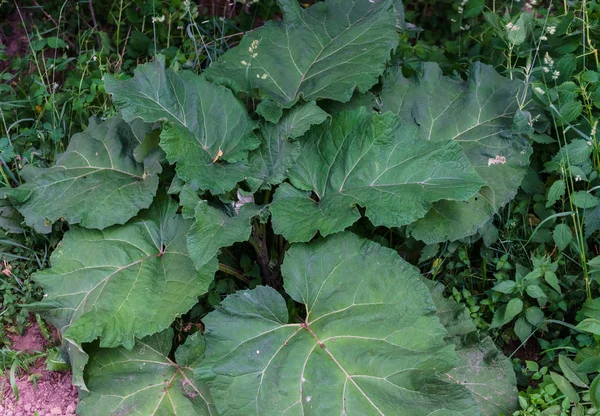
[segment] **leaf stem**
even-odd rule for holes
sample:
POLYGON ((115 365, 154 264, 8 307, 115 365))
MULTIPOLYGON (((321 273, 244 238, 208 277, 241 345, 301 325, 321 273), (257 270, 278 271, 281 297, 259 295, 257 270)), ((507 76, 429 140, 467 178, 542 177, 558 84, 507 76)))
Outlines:
POLYGON ((241 272, 233 268, 232 267, 222 263, 219 263, 219 270, 222 272, 232 276, 238 279, 246 284, 249 284, 249 279, 244 276, 241 272))

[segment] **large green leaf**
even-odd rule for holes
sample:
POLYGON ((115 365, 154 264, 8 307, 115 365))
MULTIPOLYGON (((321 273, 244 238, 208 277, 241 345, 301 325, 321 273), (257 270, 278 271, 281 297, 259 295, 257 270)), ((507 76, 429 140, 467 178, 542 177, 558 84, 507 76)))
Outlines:
POLYGON ((228 84, 236 90, 249 91, 256 88, 284 107, 291 107, 301 96, 306 100, 325 98, 340 101, 348 101, 354 90, 366 91, 374 85, 385 68, 391 50, 397 46, 398 40, 390 1, 348 0, 330 0, 318 3, 304 10, 296 0, 279 0, 284 21, 269 21, 262 27, 247 34, 236 48, 231 49, 207 70, 207 77, 228 84))
POLYGON ((471 391, 474 399, 479 404, 481 416, 511 415, 518 407, 517 397, 516 378, 511 361, 498 350, 491 338, 487 337, 480 342, 476 328, 465 306, 443 296, 444 286, 431 281, 424 280, 430 288, 440 321, 448 332, 446 339, 456 345, 456 351, 458 359, 458 366, 445 374, 449 382, 457 383, 464 386, 471 391))
POLYGON ((186 238, 191 222, 183 219, 177 213, 177 203, 162 195, 147 211, 123 226, 116 226, 100 231, 74 227, 69 231, 51 257, 51 268, 34 274, 34 280, 44 287, 46 294, 43 300, 31 307, 45 310, 45 316, 63 333, 65 338, 76 345, 100 338, 100 347, 116 347, 122 345, 128 349, 134 348, 135 340, 167 328, 175 317, 188 311, 197 301, 197 297, 205 293, 218 266, 214 259, 197 272, 187 251, 186 238))
POLYGON ((202 345, 196 342, 194 355, 176 354, 177 362, 170 360, 169 355, 172 346, 173 332, 170 328, 164 331, 137 341, 131 352, 124 348, 106 349, 93 347, 90 353, 90 361, 85 371, 86 383, 90 392, 81 397, 78 406, 78 414, 86 416, 124 415, 128 414, 146 415, 216 415, 208 390, 193 379, 192 367, 198 363, 202 353, 202 345))
POLYGON ((198 270, 214 258, 222 247, 230 246, 237 242, 246 241, 250 236, 252 230, 251 219, 260 212, 260 207, 252 203, 244 205, 236 211, 232 208, 228 210, 211 206, 204 199, 196 205, 194 217, 195 221, 190 229, 187 239, 187 246, 190 254, 198 270))
POLYGON ((324 236, 340 231, 354 222, 359 216, 356 204, 366 208, 366 216, 377 226, 397 227, 408 224, 424 216, 430 208, 432 203, 441 200, 465 200, 476 194, 483 182, 470 164, 457 142, 434 143, 421 140, 414 123, 403 123, 395 114, 387 113, 381 115, 368 112, 364 107, 334 115, 331 125, 322 125, 312 129, 303 139, 300 155, 289 174, 290 179, 295 188, 284 184, 276 191, 271 208, 274 231, 283 235, 290 241, 309 241, 318 230, 324 236))
POLYGON ((253 133, 255 124, 249 117, 244 107, 227 88, 210 84, 202 77, 190 72, 177 73, 170 69, 165 69, 164 57, 159 56, 155 62, 139 66, 135 70, 133 79, 118 81, 109 76, 105 77, 106 90, 111 93, 116 104, 122 108, 123 117, 128 121, 140 117, 147 122, 164 121, 165 125, 161 137, 160 145, 166 153, 170 163, 176 163, 178 176, 195 187, 219 194, 229 191, 249 173, 246 160, 249 150, 257 148, 260 143, 253 133))
POLYGON ((460 144, 472 165, 487 184, 477 195, 466 201, 442 201, 436 204, 425 217, 410 227, 413 236, 429 244, 449 240, 455 240, 474 234, 503 206, 514 197, 525 174, 531 152, 531 148, 521 132, 514 124, 514 117, 519 108, 517 98, 523 99, 523 83, 500 76, 491 66, 476 63, 471 66, 468 81, 442 75, 441 69, 435 63, 426 63, 421 66, 419 73, 412 78, 404 78, 401 68, 395 67, 386 72, 380 97, 383 110, 395 112, 404 120, 417 123, 420 127, 420 135, 423 140, 439 143, 454 141, 460 144))
POLYGON ((306 133, 312 125, 319 124, 326 120, 329 115, 313 102, 293 106, 276 124, 266 123, 260 127, 259 136, 261 143, 260 147, 251 153, 249 157, 249 163, 253 171, 247 181, 253 190, 262 189, 270 189, 271 185, 279 184, 287 177, 287 173, 299 155, 300 144, 294 140, 306 133))
POLYGON ((208 383, 217 408, 222 415, 377 415, 386 414, 414 416, 425 415, 479 415, 477 405, 464 385, 442 382, 443 372, 449 371, 457 364, 454 349, 443 341, 446 332, 436 316, 433 301, 417 270, 399 257, 394 251, 348 233, 341 233, 327 239, 307 244, 294 245, 287 254, 282 270, 286 292, 307 310, 302 323, 289 322, 285 299, 270 287, 264 287, 238 292, 226 298, 218 308, 203 320, 206 326, 206 352, 194 374, 208 383))
POLYGON ((63 217, 69 224, 79 224, 85 227, 101 229, 116 224, 123 224, 152 203, 158 184, 158 175, 161 169, 160 165, 154 158, 148 157, 145 163, 136 161, 134 151, 142 142, 151 129, 146 123, 136 123, 128 124, 118 116, 102 123, 98 118, 91 118, 87 130, 72 137, 65 153, 58 156, 53 167, 44 169, 27 166, 23 174, 30 179, 23 185, 6 193, 13 204, 25 218, 26 223, 37 231, 42 233, 51 231, 48 225, 63 217))

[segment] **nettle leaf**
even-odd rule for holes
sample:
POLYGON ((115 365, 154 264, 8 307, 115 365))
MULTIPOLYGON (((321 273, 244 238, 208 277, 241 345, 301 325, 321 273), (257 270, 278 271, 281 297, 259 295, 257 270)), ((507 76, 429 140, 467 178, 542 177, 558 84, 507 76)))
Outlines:
POLYGON ((266 123, 261 126, 258 133, 261 143, 259 148, 250 154, 248 163, 253 171, 246 180, 252 190, 270 189, 271 185, 277 185, 287 178, 287 173, 299 155, 300 144, 295 140, 306 133, 312 125, 320 124, 327 119, 328 114, 317 106, 315 101, 295 106, 282 117, 277 124, 266 123))
POLYGON ((348 233, 340 233, 325 240, 294 245, 286 255, 282 270, 286 292, 307 309, 304 323, 289 322, 285 299, 271 287, 262 286, 228 296, 217 309, 202 319, 206 326, 206 349, 204 357, 194 375, 208 384, 217 408, 222 415, 278 415, 285 414, 326 415, 339 414, 362 415, 388 414, 413 416, 426 415, 480 415, 476 404, 466 386, 442 381, 447 378, 443 374, 456 366, 454 347, 443 342, 446 332, 436 316, 433 301, 417 270, 398 256, 396 252, 348 233))
POLYGON ((51 257, 52 267, 34 274, 34 280, 44 287, 47 297, 31 307, 45 310, 45 315, 72 343, 79 344, 100 338, 100 347, 112 347, 123 346, 127 349, 134 348, 135 340, 168 328, 175 317, 188 311, 206 291, 218 266, 215 258, 197 272, 187 251, 186 238, 191 222, 183 219, 177 213, 177 204, 165 196, 160 196, 150 209, 125 225, 113 227, 100 231, 74 227, 69 231, 51 257))
POLYGON ((391 51, 397 47, 398 39, 390 1, 346 0, 326 0, 304 10, 296 0, 278 0, 283 14, 283 21, 269 21, 262 27, 246 34, 238 46, 227 51, 206 72, 209 79, 228 84, 236 91, 250 91, 256 88, 264 95, 286 108, 292 107, 301 96, 307 101, 325 98, 344 102, 349 100, 356 88, 363 93, 374 85, 384 70, 391 51))
POLYGON ((256 125, 249 117, 245 108, 227 88, 211 84, 202 77, 190 72, 178 73, 170 69, 165 69, 164 57, 159 55, 155 62, 138 66, 135 70, 133 79, 118 81, 107 75, 105 81, 107 92, 111 93, 114 101, 122 110, 125 120, 140 118, 147 122, 164 121, 165 125, 161 134, 160 145, 166 153, 169 162, 177 164, 176 168, 179 177, 197 188, 210 191, 214 194, 222 194, 232 189, 236 183, 244 179, 250 170, 246 161, 249 150, 259 147, 259 142, 253 131, 256 125))
POLYGON ((90 350, 90 359, 85 371, 85 377, 89 392, 81 397, 77 410, 78 414, 89 416, 119 415, 124 414, 155 415, 207 415, 216 414, 208 389, 194 380, 191 367, 197 364, 202 352, 202 345, 195 341, 196 351, 193 355, 179 353, 186 347, 180 347, 176 354, 177 362, 170 360, 169 355, 172 346, 173 332, 170 328, 161 332, 137 341, 133 349, 129 351, 125 348, 105 349, 94 347, 90 350))
POLYGON ((338 232, 352 224, 360 217, 357 206, 366 207, 366 216, 377 226, 397 227, 408 224, 425 215, 430 208, 432 203, 444 199, 465 200, 476 194, 483 182, 470 164, 457 142, 448 141, 441 144, 421 140, 414 124, 402 123, 395 114, 387 113, 381 115, 368 112, 365 107, 341 113, 333 117, 330 125, 323 125, 313 128, 303 139, 299 157, 289 174, 292 186, 284 184, 276 191, 270 208, 274 230, 292 242, 308 241, 319 231, 324 236, 338 232))
POLYGON ((62 217, 70 224, 79 224, 88 228, 102 229, 115 224, 124 224, 141 210, 149 207, 157 190, 158 178, 161 168, 157 160, 150 157, 144 162, 138 162, 134 157, 134 152, 151 130, 150 125, 143 123, 126 124, 119 116, 103 122, 96 118, 91 118, 86 131, 73 135, 65 152, 57 157, 55 165, 50 168, 35 168, 29 165, 25 168, 23 173, 28 179, 27 183, 6 193, 14 206, 25 218, 26 223, 40 233, 47 233, 51 231, 50 225, 62 217))
POLYGON ((514 197, 525 174, 531 152, 531 148, 521 131, 512 123, 518 109, 517 97, 522 95, 522 82, 501 77, 491 66, 476 63, 471 66, 468 81, 442 75, 439 65, 432 63, 424 63, 414 78, 405 78, 400 68, 391 68, 384 76, 381 97, 382 111, 391 111, 399 115, 402 119, 420 125, 420 139, 440 144, 451 141, 459 143, 474 168, 487 184, 478 193, 467 201, 441 201, 435 204, 425 217, 409 227, 412 235, 428 244, 467 237, 477 232, 497 211, 514 197))
POLYGON ((221 248, 233 245, 234 243, 248 240, 252 230, 251 219, 259 213, 261 208, 254 204, 245 204, 236 212, 233 208, 229 211, 208 205, 207 201, 200 201, 196 206, 194 215, 195 221, 190 230, 187 237, 187 247, 197 269, 201 269, 216 256, 221 248))

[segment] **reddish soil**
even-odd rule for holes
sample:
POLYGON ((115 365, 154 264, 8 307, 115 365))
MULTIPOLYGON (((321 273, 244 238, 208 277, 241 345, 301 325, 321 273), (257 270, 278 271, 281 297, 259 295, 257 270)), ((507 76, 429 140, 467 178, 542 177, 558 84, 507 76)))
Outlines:
MULTIPOLYGON (((0 378, 0 388, 2 392, 0 400, 0 416, 32 416, 36 414, 42 416, 74 415, 77 403, 77 390, 71 385, 71 372, 52 372, 45 370, 45 365, 42 358, 29 369, 28 374, 21 374, 17 379, 17 383, 19 396, 17 401, 6 376, 0 378), (29 375, 37 374, 39 376, 35 388, 32 381, 28 381, 29 375)), ((37 351, 43 351, 48 343, 42 334, 37 324, 33 323, 23 335, 11 335, 11 349, 30 352, 37 351)))

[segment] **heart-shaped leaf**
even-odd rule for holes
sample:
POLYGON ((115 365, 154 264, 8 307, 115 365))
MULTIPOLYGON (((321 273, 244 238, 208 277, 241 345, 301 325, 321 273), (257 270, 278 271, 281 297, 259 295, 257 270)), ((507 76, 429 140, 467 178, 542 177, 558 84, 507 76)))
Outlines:
POLYGON ((116 104, 121 107, 124 118, 128 120, 140 118, 147 122, 165 121, 165 125, 161 137, 160 145, 166 153, 170 163, 177 163, 177 172, 181 179, 191 183, 194 187, 220 194, 231 190, 237 182, 245 179, 249 169, 245 161, 249 150, 257 148, 260 142, 252 132, 256 125, 249 117, 244 107, 227 88, 210 84, 202 77, 190 72, 178 73, 170 69, 165 69, 164 57, 159 56, 155 62, 139 66, 134 72, 135 76, 129 80, 118 81, 107 75, 105 78, 106 90, 111 93, 116 104))
POLYGON ((356 206, 366 207, 366 216, 377 226, 397 227, 408 224, 424 216, 434 202, 444 199, 457 200, 466 200, 476 194, 483 182, 470 164, 457 142, 434 143, 421 140, 414 123, 402 123, 396 115, 389 113, 381 114, 371 113, 362 107, 355 110, 340 113, 334 116, 330 125, 321 125, 314 128, 303 138, 299 157, 289 174, 293 187, 284 183, 275 193, 271 209, 274 230, 290 241, 297 242, 309 241, 318 231, 324 236, 338 232, 355 222, 360 216, 356 206))
POLYGON ((283 14, 283 22, 268 21, 263 27, 246 34, 238 46, 225 53, 206 72, 210 79, 228 84, 236 90, 250 91, 256 88, 282 106, 289 108, 301 97, 308 101, 323 98, 345 102, 349 100, 355 89, 364 92, 374 85, 384 70, 391 51, 399 43, 390 1, 350 0, 329 0, 317 3, 305 10, 296 0, 278 0, 283 14))
POLYGON ((148 208, 152 202, 158 186, 158 178, 161 168, 157 160, 151 157, 146 158, 146 162, 138 162, 134 156, 134 151, 144 141, 145 135, 151 131, 150 125, 140 122, 128 124, 119 117, 102 122, 96 118, 91 118, 86 130, 73 136, 65 152, 57 157, 55 165, 50 168, 34 168, 28 165, 22 174, 29 178, 25 184, 6 192, 12 203, 25 218, 27 224, 39 232, 46 233, 51 231, 50 225, 62 217, 70 224, 79 224, 84 227, 102 229, 112 225, 125 223, 142 209, 148 208))
POLYGON ((216 415, 208 390, 193 379, 192 367, 198 363, 202 353, 202 345, 198 342, 194 342, 195 350, 193 355, 179 353, 186 349, 183 345, 176 353, 177 363, 168 357, 172 347, 173 332, 170 328, 161 332, 137 341, 133 349, 129 351, 124 348, 105 349, 94 347, 89 351, 90 359, 85 371, 85 377, 89 392, 81 396, 77 410, 80 415, 91 416, 120 415, 128 414, 151 415, 194 415, 203 416, 216 415))
MULTIPOLYGON (((397 114, 404 120, 418 123, 421 140, 441 144, 451 140, 461 145, 471 164, 487 184, 479 192, 467 201, 441 201, 435 204, 426 216, 411 226, 411 232, 414 237, 430 244, 447 240, 456 240, 474 234, 503 206, 514 197, 525 174, 531 152, 531 148, 519 127, 515 125, 515 116, 519 110, 517 98, 522 98, 523 83, 500 76, 491 66, 475 63, 470 68, 469 77, 466 82, 458 78, 444 76, 436 63, 424 63, 414 78, 405 78, 400 67, 391 68, 384 76, 382 91, 380 97, 383 111, 391 111, 397 114)), ((524 112, 520 112, 521 117, 529 116, 524 112)))
POLYGON ((176 316, 188 311, 206 291, 218 266, 215 258, 197 272, 187 250, 185 238, 192 222, 183 219, 177 213, 177 204, 165 196, 160 196, 150 209, 123 226, 116 226, 100 231, 74 227, 68 232, 51 257, 52 267, 34 274, 34 280, 44 287, 47 296, 40 302, 35 304, 31 308, 43 309, 47 318, 72 342, 79 344, 100 338, 100 347, 116 347, 122 345, 128 349, 134 348, 135 340, 167 328, 176 316))
POLYGON ((259 415, 264 416, 288 414, 323 415, 341 414, 372 415, 392 414, 400 416, 441 415, 479 415, 479 410, 468 389, 454 382, 444 382, 441 373, 452 370, 457 362, 454 347, 444 342, 446 332, 436 316, 433 301, 417 270, 391 250, 348 233, 340 233, 325 240, 293 246, 286 255, 282 270, 286 292, 306 309, 300 322, 290 321, 284 298, 273 289, 261 286, 253 290, 240 291, 226 298, 218 308, 204 319, 206 343, 205 355, 194 375, 207 382, 220 415, 259 415))

